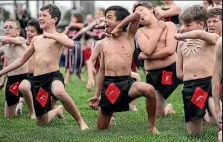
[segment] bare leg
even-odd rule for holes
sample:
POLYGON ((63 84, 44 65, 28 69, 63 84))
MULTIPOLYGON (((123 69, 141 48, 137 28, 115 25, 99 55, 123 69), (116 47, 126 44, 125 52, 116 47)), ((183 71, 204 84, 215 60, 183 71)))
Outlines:
POLYGON ((70 69, 66 69, 66 74, 64 82, 66 84, 70 82, 71 74, 69 70, 70 69))
MULTIPOLYGON (((57 104, 56 106, 57 100, 55 100, 52 96, 51 98, 51 108, 52 110, 57 108, 57 104)), ((61 119, 65 120, 65 118, 63 114, 59 115, 56 116, 60 119, 61 119)))
POLYGON ((203 129, 202 124, 202 119, 197 119, 199 120, 194 120, 186 123, 187 132, 190 134, 198 134, 202 133, 203 129))
POLYGON ((5 118, 8 119, 16 116, 16 108, 18 104, 18 103, 14 105, 9 107, 7 104, 7 102, 5 102, 5 118))
POLYGON ((82 77, 81 73, 77 73, 79 74, 76 74, 81 82, 84 82, 83 75, 82 77))
POLYGON ((168 104, 165 109, 165 100, 157 90, 156 93, 157 104, 156 117, 158 117, 165 116, 169 114, 174 113, 172 104, 168 104))
POLYGON ((64 88, 64 86, 61 81, 55 80, 52 84, 51 90, 54 95, 57 99, 61 101, 65 109, 69 112, 79 125, 82 131, 83 130, 88 129, 88 127, 86 123, 84 121, 80 114, 80 113, 77 108, 73 100, 72 99, 67 93, 64 88))
MULTIPOLYGON (((130 110, 134 112, 137 111, 138 111, 136 107, 137 103, 137 99, 133 100, 130 104, 130 110)), ((139 74, 135 72, 131 72, 131 77, 136 79, 137 82, 140 82, 141 80, 141 78, 139 74)))
POLYGON ((98 112, 97 127, 98 129, 103 130, 108 128, 110 124, 111 120, 113 114, 108 115, 104 115, 102 112, 100 107, 99 106, 98 112))
POLYGON ((222 142, 222 131, 219 131, 218 134, 218 142, 222 142))
POLYGON ((212 117, 210 117, 210 123, 214 123, 214 122, 217 122, 217 116, 215 112, 215 105, 214 105, 214 100, 213 100, 213 97, 210 97, 208 98, 208 106, 212 117), (213 120, 214 117, 214 120, 213 120), (215 121, 214 121, 215 120, 215 121))
POLYGON ((133 98, 138 98, 144 96, 146 97, 146 109, 147 111, 149 124, 148 131, 152 133, 157 134, 159 133, 155 126, 156 104, 155 90, 151 85, 141 82, 135 82, 131 87, 131 89, 129 91, 129 96, 133 98))
POLYGON ((29 81, 25 80, 24 80, 20 83, 19 88, 20 92, 23 94, 25 101, 28 107, 31 119, 35 119, 36 118, 35 116, 35 112, 33 102, 32 94, 31 89, 31 85, 29 81))
POLYGON ((41 116, 37 117, 37 123, 38 125, 42 125, 49 124, 56 116, 60 116, 63 115, 63 109, 64 109, 62 105, 59 105, 58 107, 41 116))

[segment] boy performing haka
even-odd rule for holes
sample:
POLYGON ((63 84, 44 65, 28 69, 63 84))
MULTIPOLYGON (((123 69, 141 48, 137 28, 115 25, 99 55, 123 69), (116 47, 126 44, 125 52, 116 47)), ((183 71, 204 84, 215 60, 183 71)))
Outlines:
MULTIPOLYGON (((209 10, 208 9, 208 14, 207 27, 207 31, 210 33, 215 33, 219 35, 220 37, 222 34, 222 9, 218 8, 213 8, 209 10)), ((215 121, 211 121, 214 119, 209 119, 213 117, 209 117, 209 113, 211 114, 215 114, 214 101, 212 97, 211 96, 208 100, 208 105, 209 111, 206 111, 206 113, 204 117, 204 120, 209 123, 213 122, 215 121)))
POLYGON ((137 31, 137 38, 140 49, 142 51, 139 56, 139 58, 145 60, 144 65, 145 70, 148 71, 146 78, 148 84, 151 84, 156 90, 157 105, 156 116, 158 117, 167 115, 174 112, 172 106, 172 104, 168 104, 165 109, 165 101, 172 93, 178 86, 181 82, 176 75, 176 52, 177 42, 174 38, 174 36, 177 32, 176 26, 171 22, 165 22, 159 21, 155 18, 153 7, 151 3, 138 3, 133 7, 133 12, 137 12, 141 11, 143 14, 139 23, 145 26, 137 31))
MULTIPOLYGON (((26 84, 28 77, 28 65, 27 63, 13 71, 11 69, 8 74, 5 95, 6 95, 5 110, 5 116, 7 119, 13 117, 17 115, 18 111, 22 109, 23 104, 19 102, 20 97, 23 95, 27 104, 30 113, 31 119, 35 119, 35 113, 33 105, 32 93, 28 87, 27 88, 26 84)), ((19 37, 20 31, 20 25, 18 21, 13 19, 7 19, 5 23, 3 28, 5 36, 0 36, 0 41, 6 43, 3 47, 0 48, 0 56, 4 55, 8 65, 13 62, 17 59, 20 58, 27 48, 25 43, 25 39, 21 37, 19 37)))
POLYGON ((40 12, 39 21, 40 25, 43 30, 43 35, 38 36, 34 37, 27 51, 23 55, 23 56, 18 59, 1 71, 0 75, 2 75, 17 68, 22 65, 35 53, 35 57, 34 82, 34 104, 37 120, 37 124, 41 125, 43 124, 47 124, 53 120, 56 116, 63 117, 63 106, 68 111, 77 122, 82 130, 89 128, 82 118, 75 104, 72 99, 67 93, 64 88, 63 77, 59 70, 59 60, 64 46, 66 47, 73 48, 75 43, 64 34, 56 32, 56 26, 59 22, 61 17, 61 13, 58 7, 50 4, 42 7, 40 12), (61 101, 63 105, 58 106, 57 108, 51 110, 51 95, 55 99, 57 99, 61 101))
POLYGON ((216 45, 215 49, 215 53, 214 68, 212 76, 212 92, 214 100, 215 108, 215 112, 217 116, 217 123, 219 130, 218 138, 219 142, 223 141, 222 140, 222 111, 220 103, 220 96, 222 100, 222 86, 221 82, 222 78, 222 37, 220 37, 217 42, 216 45))
MULTIPOLYGON (((198 5, 194 5, 183 12, 180 16, 180 18, 184 25, 184 30, 187 32, 183 34, 176 34, 175 37, 176 39, 181 41, 178 45, 177 52, 178 56, 177 61, 177 76, 184 81, 184 85, 182 93, 183 97, 185 117, 186 127, 189 134, 198 133, 202 133, 202 119, 205 114, 205 110, 207 107, 208 98, 210 97, 211 93, 211 78, 213 70, 213 63, 215 46, 216 42, 219 37, 217 34, 204 31, 205 25, 208 18, 207 15, 207 10, 202 6, 198 5)), ((216 116, 212 114, 214 117, 216 116)))
MULTIPOLYGON (((129 103, 133 100, 139 97, 146 96, 146 107, 148 115, 149 122, 149 126, 148 130, 152 133, 159 133, 156 128, 155 125, 156 101, 154 88, 150 85, 140 82, 135 82, 135 79, 131 79, 131 65, 133 56, 134 46, 134 36, 138 28, 141 14, 140 12, 135 13, 129 16, 129 12, 125 8, 118 6, 112 6, 107 8, 105 13, 106 17, 106 26, 108 34, 112 33, 112 37, 103 39, 97 43, 95 48, 101 49, 100 50, 101 57, 100 62, 100 75, 103 79, 98 80, 99 86, 101 86, 97 89, 101 90, 101 97, 99 105, 98 114, 97 127, 100 129, 104 129, 108 128, 111 119, 114 112, 126 111, 129 110, 129 103)), ((89 100, 92 106, 97 105, 99 96, 95 96, 89 100)), ((91 71, 91 81, 93 81, 93 75, 91 71)))

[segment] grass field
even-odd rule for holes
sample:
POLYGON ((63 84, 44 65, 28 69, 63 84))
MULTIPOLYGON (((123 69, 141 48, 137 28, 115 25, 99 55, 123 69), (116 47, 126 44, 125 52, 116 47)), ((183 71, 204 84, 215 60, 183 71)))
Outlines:
MULTIPOLYGON (((77 105, 84 119, 91 129, 84 132, 80 131, 79 127, 71 116, 66 112, 64 114, 67 120, 63 121, 58 119, 54 119, 52 123, 46 126, 37 126, 34 121, 29 119, 26 105, 24 108, 23 116, 14 118, 9 120, 5 120, 3 114, 5 97, 3 91, 1 92, 0 99, 0 142, 10 142, 14 141, 19 142, 29 142, 36 141, 34 142, 47 141, 56 141, 93 142, 145 142, 213 142, 217 142, 217 131, 216 127, 212 125, 208 125, 204 124, 204 131, 202 135, 198 136, 191 136, 187 135, 184 126, 184 117, 182 100, 181 93, 181 85, 171 96, 167 102, 172 103, 174 107, 176 114, 171 115, 166 117, 157 119, 157 129, 162 133, 159 135, 153 135, 147 132, 147 116, 145 108, 145 99, 143 98, 139 99, 137 107, 139 111, 137 112, 132 112, 116 113, 115 117, 117 126, 111 126, 108 130, 102 131, 98 131, 96 128, 96 124, 97 112, 92 110, 88 106, 87 99, 91 97, 93 93, 88 93, 85 88, 86 84, 84 83, 80 83, 76 76, 73 75, 72 78, 71 83, 66 86, 66 89, 77 105)), ((140 74, 143 81, 145 81, 145 77, 141 71, 140 74)), ((87 79, 87 75, 85 71, 84 74, 85 80, 87 79)))

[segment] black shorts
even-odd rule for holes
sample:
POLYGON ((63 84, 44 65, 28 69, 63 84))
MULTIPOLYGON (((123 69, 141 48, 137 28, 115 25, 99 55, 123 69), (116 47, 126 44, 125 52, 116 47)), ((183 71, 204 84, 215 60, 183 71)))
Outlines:
POLYGON ((51 86, 53 82, 53 81, 58 80, 62 82, 64 85, 64 79, 62 74, 58 71, 54 72, 53 72, 41 75, 35 76, 33 78, 33 99, 36 116, 41 116, 47 113, 51 110, 51 96, 54 97, 52 92, 51 91, 51 86))
POLYGON ((182 80, 178 79, 176 73, 176 63, 174 63, 169 66, 161 69, 152 70, 148 71, 148 74, 146 76, 146 81, 147 83, 152 85, 155 89, 155 90, 159 91, 159 93, 165 98, 163 99, 167 99, 178 86, 179 85, 182 83, 182 80))
POLYGON ((109 76, 105 76, 102 90, 101 91, 101 99, 99 105, 101 108, 103 114, 105 115, 109 115, 113 113, 114 112, 128 111, 129 109, 129 103, 134 99, 130 97, 129 97, 128 93, 132 85, 136 80, 135 78, 131 78, 131 76, 117 76, 113 77, 109 76))
POLYGON ((12 106, 18 103, 19 102, 19 98, 23 96, 21 92, 19 90, 19 86, 22 81, 26 79, 28 79, 28 74, 26 73, 27 74, 23 74, 12 76, 8 76, 7 79, 8 77, 6 85, 5 94, 6 101, 8 105, 8 106, 12 106))
POLYGON ((204 117, 206 108, 207 108, 208 104, 208 99, 211 95, 211 77, 207 77, 205 78, 187 81, 184 81, 184 84, 182 92, 183 98, 184 108, 185 118, 185 122, 189 122, 190 121, 199 119, 204 117))

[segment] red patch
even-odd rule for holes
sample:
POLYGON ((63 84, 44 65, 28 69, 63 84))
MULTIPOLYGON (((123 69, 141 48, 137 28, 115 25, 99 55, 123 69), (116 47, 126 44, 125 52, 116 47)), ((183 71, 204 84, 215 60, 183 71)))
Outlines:
POLYGON ((164 84, 168 85, 172 85, 172 72, 164 71, 162 73, 162 79, 161 83, 164 84))
POLYGON ((208 96, 208 95, 204 90, 199 87, 197 87, 192 97, 191 102, 192 102, 198 107, 201 109, 202 109, 206 100, 208 96))
POLYGON ((220 96, 222 96, 222 83, 220 86, 220 96))
POLYGON ((13 93, 14 95, 18 97, 19 89, 19 84, 21 83, 17 82, 13 84, 9 87, 9 91, 13 93))
POLYGON ((114 83, 113 83, 109 84, 109 85, 105 93, 110 102, 113 104, 115 103, 117 99, 120 94, 120 90, 118 89, 114 83))
POLYGON ((46 103, 48 99, 49 94, 48 96, 48 94, 44 89, 40 88, 36 98, 36 100, 43 106, 41 107, 45 107, 46 103))

